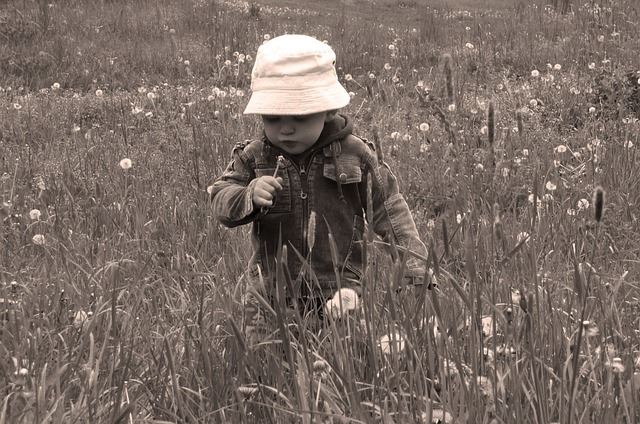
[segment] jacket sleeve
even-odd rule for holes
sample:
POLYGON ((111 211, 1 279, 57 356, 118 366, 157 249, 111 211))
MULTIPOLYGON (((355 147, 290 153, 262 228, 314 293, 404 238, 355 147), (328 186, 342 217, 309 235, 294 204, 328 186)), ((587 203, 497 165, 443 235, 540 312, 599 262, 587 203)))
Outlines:
POLYGON ((250 165, 248 156, 243 152, 241 148, 235 148, 233 153, 234 157, 227 167, 222 175, 216 179, 214 183, 208 188, 211 198, 214 216, 224 225, 228 227, 233 227, 245 224, 254 221, 259 215, 260 209, 255 207, 252 200, 255 181, 255 173, 250 165))
MULTIPOLYGON (((373 208, 373 218, 368 218, 369 225, 373 225, 374 232, 387 242, 396 244, 426 258, 428 256, 426 247, 420 238, 413 217, 406 201, 399 191, 397 179, 386 163, 379 163, 374 151, 368 150, 364 157, 367 168, 365 184, 363 184, 361 196, 365 203, 365 209, 368 196, 367 192, 369 183, 366 179, 370 179, 372 204, 373 208)), ((427 262, 410 254, 407 259, 405 276, 413 280, 424 277, 427 262)))

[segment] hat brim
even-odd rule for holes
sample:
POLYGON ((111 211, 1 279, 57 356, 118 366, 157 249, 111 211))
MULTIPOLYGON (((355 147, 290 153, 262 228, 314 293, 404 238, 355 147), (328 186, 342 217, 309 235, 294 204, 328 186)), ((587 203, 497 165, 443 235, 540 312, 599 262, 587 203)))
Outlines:
POLYGON ((338 81, 330 86, 285 90, 287 89, 263 89, 253 92, 249 101, 244 111, 244 114, 277 115, 306 115, 321 112, 339 109, 348 105, 350 101, 350 96, 338 81))

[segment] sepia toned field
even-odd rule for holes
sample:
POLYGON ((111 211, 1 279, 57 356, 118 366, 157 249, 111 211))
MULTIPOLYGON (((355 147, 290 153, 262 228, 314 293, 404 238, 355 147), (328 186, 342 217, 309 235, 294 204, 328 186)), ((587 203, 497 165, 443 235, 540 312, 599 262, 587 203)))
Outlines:
POLYGON ((113 0, 6 0, 0 10, 0 423, 493 423, 630 423, 640 421, 640 7, 636 0, 512 1, 339 0, 313 1, 113 0), (367 242, 366 296, 354 300, 343 293, 342 304, 355 307, 330 310, 331 318, 321 324, 273 305, 266 309, 272 331, 258 344, 245 337, 242 302, 247 288, 243 273, 250 255, 248 228, 225 229, 211 215, 207 188, 228 163, 235 143, 261 136, 257 118, 241 115, 250 94, 250 73, 257 47, 265 40, 284 33, 305 33, 327 41, 336 51, 339 78, 353 99, 343 112, 355 119, 355 134, 375 142, 379 152, 395 173, 430 253, 423 285, 403 288, 399 282, 408 254, 369 235, 367 242))

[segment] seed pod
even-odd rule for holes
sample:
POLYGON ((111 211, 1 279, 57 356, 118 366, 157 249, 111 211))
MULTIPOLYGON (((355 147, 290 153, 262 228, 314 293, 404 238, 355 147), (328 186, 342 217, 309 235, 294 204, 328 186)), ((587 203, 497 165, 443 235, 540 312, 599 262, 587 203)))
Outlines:
POLYGON ((594 216, 597 223, 601 222, 603 216, 605 191, 601 186, 597 186, 594 190, 593 196, 593 200, 594 210, 595 215, 594 216))
POLYGON ((492 100, 489 104, 488 113, 488 141, 490 146, 494 146, 495 136, 495 109, 493 101, 492 100))

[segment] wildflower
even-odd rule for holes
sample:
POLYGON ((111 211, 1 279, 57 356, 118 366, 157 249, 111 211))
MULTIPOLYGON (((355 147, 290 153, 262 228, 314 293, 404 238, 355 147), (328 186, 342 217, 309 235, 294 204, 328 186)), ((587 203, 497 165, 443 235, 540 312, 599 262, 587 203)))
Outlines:
POLYGON ((41 246, 45 245, 45 236, 42 234, 35 234, 32 238, 32 242, 36 245, 41 246))
POLYGON ((237 390, 240 395, 242 396, 243 400, 247 400, 251 398, 253 396, 258 393, 259 389, 257 387, 251 386, 239 386, 237 390))
POLYGON ((551 181, 547 181, 547 182, 545 186, 548 191, 555 191, 557 188, 556 184, 552 183, 551 181))
POLYGON ((350 288, 342 288, 336 292, 332 298, 325 305, 326 312, 334 318, 340 318, 350 312, 357 310, 360 306, 360 301, 357 292, 350 288))
POLYGON ((528 157, 529 153, 529 150, 525 148, 525 149, 522 150, 522 154, 524 157, 528 157))
POLYGON ((385 63, 384 65, 384 69, 388 71, 391 69, 391 65, 389 63, 385 63))
POLYGON ((96 97, 102 97, 104 93, 103 94, 103 90, 99 89, 98 88, 95 92, 96 97))
POLYGON ((211 102, 212 101, 216 98, 215 97, 214 95, 210 95, 207 97, 207 101, 211 102))
POLYGON ((480 130, 480 134, 482 135, 486 135, 488 131, 488 127, 487 126, 483 126, 480 130))
POLYGON ((383 335, 378 341, 378 345, 384 354, 390 354, 395 351, 395 352, 399 353, 403 351, 405 346, 405 341, 403 337, 399 332, 394 330, 388 334, 383 335))
POLYGON ((581 211, 587 209, 589 206, 589 202, 587 199, 583 198, 579 200, 578 199, 577 206, 578 211, 581 211))
POLYGON ((484 171, 484 167, 483 164, 479 163, 478 162, 475 166, 475 170, 479 172, 480 172, 484 171))
POLYGON ((150 118, 154 117, 153 116, 153 112, 150 111, 145 113, 145 117, 150 118))
POLYGON ((536 99, 532 99, 529 101, 529 105, 533 108, 537 107, 538 105, 538 101, 536 99))
POLYGON ((348 92, 348 93, 350 97, 351 98, 355 97, 355 93, 351 91, 348 92))
POLYGON ((448 108, 447 108, 449 112, 454 112, 456 109, 456 105, 454 104, 449 104, 448 108))
POLYGON ((420 152, 423 153, 427 152, 429 149, 429 145, 426 143, 421 143, 420 146, 420 152))
POLYGON ((244 90, 240 89, 237 89, 235 95, 238 97, 242 97, 240 98, 244 97, 245 93, 244 90))
POLYGON ((565 153, 567 151, 567 147, 565 145, 561 144, 554 148, 554 151, 557 153, 565 153))
POLYGON ((588 64, 588 69, 592 70, 595 69, 596 65, 594 62, 592 62, 588 64))
POLYGON ((119 163, 120 167, 125 170, 129 169, 132 167, 132 163, 131 159, 127 158, 123 158, 119 163))
POLYGON ((264 34, 263 36, 263 40, 266 41, 270 40, 271 37, 270 34, 266 33, 268 34, 264 34))
POLYGON ((535 69, 531 71, 531 76, 535 78, 539 77, 540 73, 539 72, 537 69, 535 69))
POLYGON ((393 44, 390 44, 388 47, 388 48, 390 51, 394 51, 396 48, 397 47, 393 44))
POLYGON ((623 144, 624 147, 630 149, 634 146, 633 142, 630 140, 625 140, 623 144))
POLYGON ((403 141, 407 142, 411 140, 411 135, 407 134, 406 133, 403 137, 403 141))
POLYGON ((425 132, 429 131, 430 127, 428 123, 424 122, 419 125, 419 127, 420 131, 425 132))
POLYGON ((40 220, 41 215, 41 211, 38 209, 32 209, 29 213, 30 218, 35 221, 38 220, 40 220))
POLYGON ((155 93, 153 92, 148 92, 147 94, 147 98, 150 100, 154 100, 157 97, 155 93))
POLYGON ((88 318, 88 314, 84 311, 82 310, 78 310, 75 314, 74 316, 73 323, 74 328, 79 329, 83 327, 88 318))
POLYGON ((571 216, 575 216, 577 212, 576 211, 576 210, 572 208, 568 208, 567 211, 567 215, 571 216))
POLYGON ((16 110, 20 110, 22 109, 22 105, 18 103, 14 103, 13 106, 14 109, 16 110))
POLYGON ((375 80, 376 76, 374 73, 370 73, 369 76, 369 78, 373 80, 374 78, 375 80))
POLYGON ((133 107, 131 111, 132 115, 137 115, 144 111, 142 107, 136 105, 136 106, 133 107))
POLYGON ((224 65, 228 67, 229 66, 231 65, 231 61, 227 59, 226 61, 225 59, 224 65))
POLYGON ((312 367, 314 372, 318 373, 322 373, 328 370, 329 368, 329 364, 324 360, 317 360, 313 362, 313 366, 312 367))
POLYGON ((557 71, 561 70, 562 67, 560 63, 559 65, 558 63, 554 65, 553 69, 557 71))
POLYGON ((395 131, 393 132, 392 132, 390 136, 392 140, 394 140, 398 139, 400 135, 399 132, 395 131))
POLYGON ((597 41, 600 42, 604 42, 605 37, 603 36, 605 35, 600 35, 597 37, 597 41))
POLYGON ((512 288, 511 291, 511 300, 512 304, 517 305, 519 305, 522 297, 521 294, 520 290, 515 288, 512 288))
POLYGON ((592 321, 586 320, 582 323, 584 329, 586 337, 595 337, 599 335, 600 331, 596 323, 592 321))
POLYGON ((54 90, 59 90, 61 86, 60 85, 58 82, 57 82, 53 83, 53 84, 51 88, 54 90))
POLYGON ((461 223, 463 219, 463 215, 458 212, 456 215, 456 220, 457 224, 461 224, 461 223))
POLYGON ((475 46, 471 43, 467 42, 465 45, 466 48, 471 50, 474 49, 475 46))
POLYGON ((589 107, 588 111, 591 115, 592 114, 596 112, 596 108, 592 106, 590 107, 589 107))

